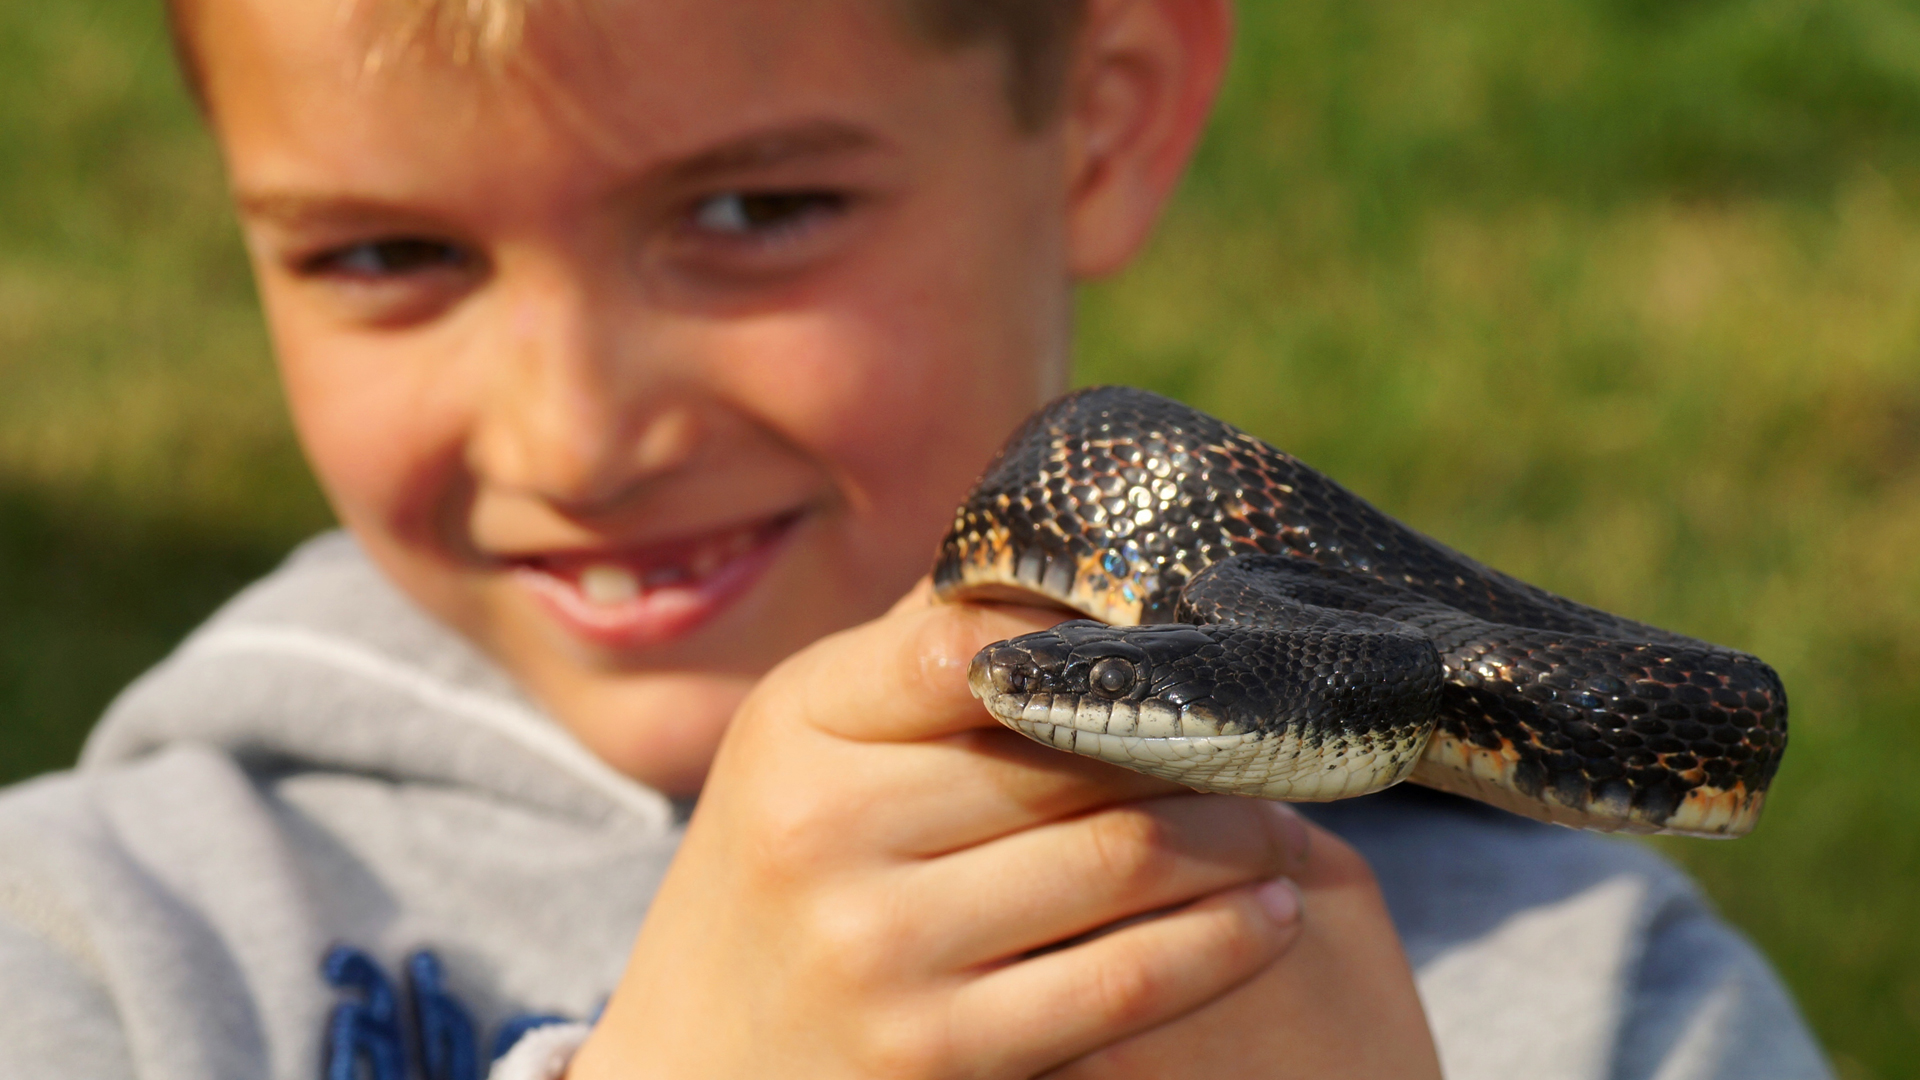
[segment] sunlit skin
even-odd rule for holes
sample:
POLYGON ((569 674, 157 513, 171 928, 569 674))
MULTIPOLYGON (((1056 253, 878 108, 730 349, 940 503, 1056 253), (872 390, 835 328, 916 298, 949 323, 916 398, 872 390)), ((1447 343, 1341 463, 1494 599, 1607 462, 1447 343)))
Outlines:
POLYGON ((421 54, 372 73, 351 61, 378 38, 377 21, 338 26, 333 3, 228 4, 197 24, 205 75, 299 429, 337 511, 395 582, 496 656, 603 758, 638 779, 679 794, 696 789, 723 725, 754 676, 820 635, 878 615, 925 571, 949 510, 994 447, 1028 410, 1061 387, 1068 295, 1058 206, 1061 144, 1022 136, 1007 120, 994 55, 911 49, 878 4, 598 6, 599 21, 630 20, 621 51, 585 44, 581 26, 534 21, 523 54, 493 81, 421 54), (532 556, 620 553, 792 515, 800 516, 755 585, 689 629, 613 644, 577 633, 510 569, 532 556))
POLYGON ((995 727, 964 689, 965 660, 980 646, 1058 616, 928 604, 922 579, 957 498, 1015 423, 1063 386, 1073 281, 1119 267, 1141 245, 1200 131, 1229 41, 1224 0, 1098 0, 1090 5, 1060 112, 1037 131, 1015 124, 997 46, 938 50, 914 39, 880 0, 655 0, 538 7, 521 46, 495 69, 392 43, 378 5, 318 0, 202 0, 187 23, 302 440, 340 518, 398 587, 497 660, 595 754, 636 780, 701 801, 620 984, 571 1076, 896 1076, 1437 1075, 1409 971, 1366 865, 1340 841, 1260 802, 1201 795, 1037 747, 995 727), (1163 908, 1170 912, 1056 952, 1031 950, 1163 908))

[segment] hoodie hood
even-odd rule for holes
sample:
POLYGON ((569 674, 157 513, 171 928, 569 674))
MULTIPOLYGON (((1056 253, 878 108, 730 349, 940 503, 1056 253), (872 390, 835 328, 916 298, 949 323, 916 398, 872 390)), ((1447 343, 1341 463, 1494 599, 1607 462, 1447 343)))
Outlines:
MULTIPOLYGON (((269 578, 245 591, 113 705, 76 769, 0 792, 0 1076, 86 1076, 178 1080, 278 1078, 481 1080, 490 1059, 539 1023, 589 1019, 613 987, 680 840, 672 803, 606 767, 521 694, 500 670, 390 587, 349 537, 335 533, 306 544, 269 578)), ((1580 1080, 1778 1080, 1827 1075, 1802 1023, 1763 960, 1708 910, 1688 881, 1642 847, 1575 833, 1412 788, 1310 809, 1309 814, 1359 848, 1374 869, 1415 973, 1447 1074, 1462 1080, 1519 1076, 1580 1080)))
POLYGON ((176 744, 193 743, 218 749, 255 773, 319 769, 474 789, 553 812, 607 824, 618 818, 663 833, 672 826, 674 808, 664 796, 613 771, 525 697, 503 672, 463 639, 423 613, 382 577, 350 536, 338 531, 310 541, 294 553, 279 572, 246 589, 114 702, 84 748, 80 769, 93 772, 131 763, 176 744))

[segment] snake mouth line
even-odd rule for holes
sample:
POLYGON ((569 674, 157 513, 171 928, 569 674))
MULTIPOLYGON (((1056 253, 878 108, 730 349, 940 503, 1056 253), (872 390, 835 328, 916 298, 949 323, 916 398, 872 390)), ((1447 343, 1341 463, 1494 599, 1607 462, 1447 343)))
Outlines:
POLYGON ((1026 695, 1001 693, 993 687, 985 665, 977 661, 968 677, 971 691, 1001 723, 1040 725, 1092 735, 1138 739, 1235 736, 1260 733, 1233 729, 1216 715, 1151 699, 1139 702, 1107 700, 1091 694, 1077 695, 1042 693, 1026 695))
POLYGON ((1216 735, 1156 736, 1115 735, 1046 722, 1002 719, 1008 727, 1042 744, 1156 776, 1199 790, 1292 801, 1330 801, 1376 792, 1406 779, 1419 759, 1422 739, 1403 740, 1397 744, 1311 743, 1297 735, 1256 732, 1216 735))
POLYGON ((987 664, 977 658, 969 673, 969 687, 1000 723, 1038 742, 1204 790, 1300 801, 1326 801, 1370 793, 1406 779, 1418 761, 1427 738, 1424 729, 1377 737, 1305 735, 1278 725, 1274 730, 1235 729, 1212 715, 1158 701, 1110 701, 1091 694, 1008 694, 995 687, 987 664))

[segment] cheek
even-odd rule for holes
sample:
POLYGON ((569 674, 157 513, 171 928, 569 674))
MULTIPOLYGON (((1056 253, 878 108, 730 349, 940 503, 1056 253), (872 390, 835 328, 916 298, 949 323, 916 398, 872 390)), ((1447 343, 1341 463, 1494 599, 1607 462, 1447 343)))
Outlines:
MULTIPOLYGON (((951 508, 1013 427, 1039 403, 1032 342, 993 332, 993 318, 968 318, 971 308, 949 293, 941 304, 888 304, 879 311, 814 312, 758 327, 736 341, 741 363, 728 366, 742 377, 733 395, 759 398, 747 407, 827 468, 850 512, 892 532, 924 533, 944 528, 951 508)), ((924 545, 914 545, 915 557, 925 554, 924 545)))
POLYGON ((462 462, 467 416, 457 374, 446 366, 422 364, 403 350, 361 337, 304 326, 292 315, 273 319, 278 356, 292 414, 307 455, 340 518, 370 543, 443 556, 452 554, 442 523, 458 512, 466 487, 462 462))
MULTIPOLYGON (((736 373, 733 395, 758 399, 749 407, 812 456, 828 464, 854 512, 884 517, 887 529, 938 536, 958 499, 1019 422, 1062 387, 1070 290, 1044 238, 1052 226, 1043 215, 990 210, 951 214, 949 221, 975 223, 972 232, 941 221, 919 230, 914 242, 890 243, 885 264, 858 268, 833 284, 832 300, 735 328, 724 368, 736 373), (1000 222, 1004 235, 990 235, 976 226, 981 222, 1000 222)), ((914 545, 916 559, 928 549, 914 545)))

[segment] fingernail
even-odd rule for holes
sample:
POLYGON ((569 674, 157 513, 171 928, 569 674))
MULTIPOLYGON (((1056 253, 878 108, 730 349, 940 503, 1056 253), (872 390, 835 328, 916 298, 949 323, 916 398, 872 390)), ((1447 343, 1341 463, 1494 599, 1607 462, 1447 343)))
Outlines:
POLYGON ((1292 882, 1285 878, 1277 878, 1263 884, 1256 889, 1256 898, 1275 924, 1290 925, 1298 919, 1301 906, 1300 898, 1292 882))
POLYGON ((1288 854, 1296 861, 1304 861, 1309 843, 1309 833, 1305 821, 1293 807, 1283 802, 1270 801, 1265 804, 1281 826, 1288 854))

